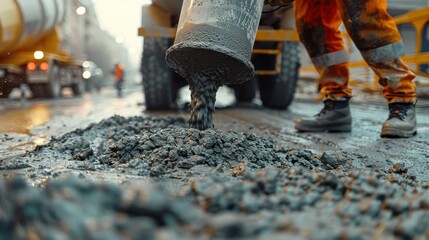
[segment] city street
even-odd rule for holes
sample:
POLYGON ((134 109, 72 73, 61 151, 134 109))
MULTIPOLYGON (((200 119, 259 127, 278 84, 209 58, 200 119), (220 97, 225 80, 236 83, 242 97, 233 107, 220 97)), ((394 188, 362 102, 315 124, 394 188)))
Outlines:
POLYGON ((52 0, 34 1, 0 0, 0 240, 257 240, 384 240, 397 239, 412 240, 429 239, 429 0, 344 1, 242 0, 209 1, 205 0, 52 0))

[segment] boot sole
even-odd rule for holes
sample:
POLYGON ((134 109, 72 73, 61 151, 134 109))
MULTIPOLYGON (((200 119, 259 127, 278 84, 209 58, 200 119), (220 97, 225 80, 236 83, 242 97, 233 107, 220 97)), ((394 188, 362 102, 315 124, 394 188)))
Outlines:
POLYGON ((411 131, 405 131, 394 129, 383 129, 380 135, 381 137, 390 138, 408 138, 416 135, 417 133, 417 131, 415 129, 411 131))
POLYGON ((323 127, 317 128, 311 127, 295 126, 295 129, 300 132, 331 132, 333 133, 338 132, 336 133, 343 132, 351 132, 352 129, 350 125, 339 125, 341 126, 323 127))

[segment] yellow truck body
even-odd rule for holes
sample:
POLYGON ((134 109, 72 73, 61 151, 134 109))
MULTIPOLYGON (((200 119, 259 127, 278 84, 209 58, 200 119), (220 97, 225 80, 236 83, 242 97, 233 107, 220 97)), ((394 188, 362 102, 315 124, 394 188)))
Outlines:
POLYGON ((18 87, 22 84, 28 84, 34 97, 60 98, 63 88, 67 87, 71 88, 74 95, 79 95, 85 91, 85 85, 90 80, 82 78, 83 63, 87 60, 93 61, 107 73, 119 58, 119 53, 123 52, 123 47, 116 43, 114 37, 102 30, 98 24, 94 8, 91 1, 69 0, 0 0, 0 97, 7 97, 13 88, 18 87))
MULTIPOLYGON (((265 5, 257 33, 251 61, 255 67, 257 77, 240 85, 230 85, 234 90, 237 102, 245 102, 252 101, 258 94, 264 106, 279 109, 286 109, 292 101, 294 94, 300 63, 300 51, 298 34, 295 30, 295 24, 292 8, 275 9, 265 5)), ((143 84, 146 106, 148 110, 170 109, 175 107, 178 88, 187 84, 167 67, 164 60, 165 52, 174 42, 182 6, 183 0, 152 0, 151 4, 142 6, 142 23, 137 35, 144 37, 143 55, 141 67, 143 78, 143 84)))

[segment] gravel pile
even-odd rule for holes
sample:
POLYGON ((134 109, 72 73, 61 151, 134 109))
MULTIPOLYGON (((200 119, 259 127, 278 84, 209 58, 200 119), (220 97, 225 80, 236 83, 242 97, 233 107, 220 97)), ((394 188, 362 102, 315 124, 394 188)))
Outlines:
POLYGON ((263 168, 266 166, 274 166, 281 169, 296 164, 300 164, 311 168, 322 165, 310 151, 301 151, 290 149, 283 145, 277 144, 271 139, 267 139, 259 137, 252 133, 245 133, 233 131, 210 130, 200 131, 195 129, 175 128, 166 128, 149 130, 139 135, 125 137, 109 147, 105 153, 101 155, 99 159, 101 163, 106 164, 110 167, 127 166, 135 169, 139 169, 139 175, 147 175, 154 176, 174 174, 178 171, 181 171, 194 168, 195 166, 216 167, 220 166, 229 168, 242 162, 245 162, 247 166, 253 169, 263 168))
POLYGON ((248 169, 242 164, 233 167, 227 177, 213 174, 209 178, 193 180, 176 195, 168 194, 160 185, 148 183, 140 186, 126 185, 96 184, 86 180, 73 177, 50 180, 42 188, 29 186, 25 181, 19 179, 0 182, 0 236, 10 239, 253 239, 257 238, 276 239, 292 238, 300 239, 422 239, 429 236, 429 189, 420 186, 406 187, 408 183, 390 183, 384 174, 358 172, 349 174, 334 172, 314 172, 301 167, 294 167, 283 170, 271 167, 257 170, 248 169))
MULTIPOLYGON (((271 167, 262 170, 252 171, 241 164, 232 169, 232 175, 237 178, 226 181, 216 176, 203 180, 191 181, 190 185, 183 190, 181 196, 188 198, 207 212, 215 214, 229 214, 234 213, 248 215, 270 212, 271 220, 263 222, 264 226, 255 226, 265 230, 270 229, 273 234, 278 231, 312 239, 386 239, 393 238, 414 239, 418 237, 429 237, 429 186, 421 186, 413 185, 411 181, 395 173, 388 174, 372 172, 357 172, 349 173, 333 171, 314 172, 302 167, 294 167, 283 170, 271 167), (397 180, 393 183, 389 180, 393 178, 397 180)), ((231 237, 250 237, 253 233, 249 235, 238 235, 247 233, 246 228, 253 228, 247 224, 243 224, 231 237)))
POLYGON ((84 129, 78 129, 57 138, 52 137, 49 143, 37 146, 35 150, 29 152, 22 158, 2 164, 0 166, 0 170, 13 170, 27 168, 33 168, 29 171, 37 172, 42 169, 55 170, 56 167, 66 165, 67 168, 78 170, 101 170, 101 167, 97 167, 99 156, 105 152, 111 145, 128 136, 136 136, 142 134, 147 131, 172 127, 177 128, 187 128, 188 125, 186 120, 182 118, 172 117, 154 118, 156 117, 132 117, 126 118, 119 116, 115 116, 104 120, 99 123, 93 124, 84 129))
MULTIPOLYGON (((31 179, 41 179, 35 188, 21 179, 0 181, 0 236, 5 236, 9 239, 213 239, 251 239, 259 237, 273 239, 382 239, 397 238, 408 239, 429 238, 429 185, 418 184, 403 164, 395 164, 388 169, 371 172, 364 170, 350 173, 348 166, 355 156, 342 152, 328 151, 319 155, 305 149, 295 149, 273 139, 260 137, 252 133, 211 129, 203 131, 188 128, 186 119, 172 117, 160 118, 124 118, 116 116, 84 129, 71 132, 27 154, 26 160, 14 162, 10 169, 25 168, 31 179), (55 171, 55 167, 62 163, 66 168, 82 170, 76 175, 84 178, 90 172, 98 174, 114 173, 118 176, 148 177, 157 183, 146 183, 135 186, 126 181, 123 185, 91 182, 87 179, 70 178, 55 171), (162 189, 161 179, 170 179, 181 183, 172 192, 162 189)), ((2 165, 0 170, 8 170, 8 165, 2 165)))
POLYGON ((201 219, 201 212, 187 201, 180 199, 173 199, 164 192, 160 186, 149 184, 142 186, 128 186, 125 191, 121 186, 105 184, 97 184, 74 177, 66 177, 66 178, 48 181, 43 189, 30 186, 23 179, 16 179, 8 181, 0 180, 0 239, 117 239, 186 239, 184 230, 180 229, 182 225, 188 225, 201 219))
POLYGON ((85 129, 78 129, 67 134, 66 134, 58 139, 52 139, 51 142, 46 145, 39 146, 36 150, 50 148, 64 153, 68 153, 73 156, 80 152, 85 152, 86 149, 91 148, 95 155, 98 155, 104 152, 110 144, 114 143, 127 136, 135 136, 154 129, 159 129, 171 127, 187 127, 186 120, 182 118, 172 117, 154 118, 156 117, 134 117, 126 118, 119 116, 115 116, 104 120, 96 124, 92 124, 85 129))
POLYGON ((227 169, 244 161, 249 168, 256 169, 273 166, 281 169, 297 165, 311 169, 316 168, 332 168, 328 163, 336 167, 344 165, 346 161, 334 154, 327 153, 320 157, 308 150, 293 149, 284 144, 269 138, 263 138, 251 133, 238 132, 233 130, 227 131, 212 129, 201 131, 187 127, 187 121, 182 118, 173 117, 159 118, 147 118, 139 117, 125 118, 117 116, 102 121, 98 124, 94 124, 85 129, 79 129, 69 133, 57 139, 52 139, 48 144, 37 147, 35 151, 28 153, 25 162, 20 161, 14 162, 12 166, 5 165, 2 170, 22 168, 32 166, 34 162, 45 163, 35 167, 34 171, 39 171, 51 162, 58 162, 70 169, 79 170, 102 171, 110 171, 118 169, 132 175, 157 177, 162 176, 173 176, 177 177, 193 173, 197 168, 204 172, 203 167, 208 174, 214 167, 227 169))

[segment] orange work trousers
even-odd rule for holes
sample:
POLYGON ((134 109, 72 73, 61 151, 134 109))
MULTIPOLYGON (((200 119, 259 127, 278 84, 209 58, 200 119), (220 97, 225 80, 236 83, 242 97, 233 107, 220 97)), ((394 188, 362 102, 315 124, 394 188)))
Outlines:
POLYGON ((332 99, 336 100, 352 98, 352 90, 348 87, 349 77, 348 54, 345 48, 339 27, 343 22, 346 29, 367 63, 379 77, 379 83, 383 88, 383 95, 389 103, 398 102, 416 102, 416 88, 413 80, 415 76, 402 58, 405 52, 400 34, 392 18, 387 12, 387 0, 295 0, 295 11, 296 25, 300 38, 320 75, 319 86, 324 99, 332 99))

